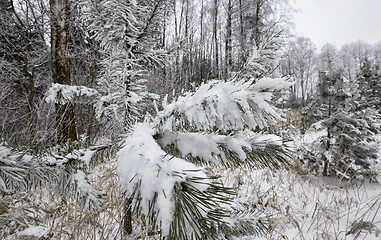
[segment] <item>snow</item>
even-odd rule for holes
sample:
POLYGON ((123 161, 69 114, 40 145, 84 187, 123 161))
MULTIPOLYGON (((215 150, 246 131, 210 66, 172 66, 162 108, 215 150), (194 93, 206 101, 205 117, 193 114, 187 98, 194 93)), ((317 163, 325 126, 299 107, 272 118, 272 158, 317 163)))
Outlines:
POLYGON ((82 102, 90 100, 90 101, 94 99, 100 95, 97 90, 83 86, 76 86, 64 85, 56 83, 53 83, 52 85, 47 92, 45 100, 48 102, 58 103, 63 104, 71 102, 79 101, 82 102))
POLYGON ((100 207, 100 204, 98 198, 96 197, 102 194, 97 190, 90 184, 88 182, 86 178, 86 174, 82 171, 77 169, 77 173, 74 174, 74 179, 77 183, 78 188, 77 191, 79 191, 78 194, 85 197, 85 201, 83 205, 85 209, 96 209, 100 207))
MULTIPOLYGON (((294 172, 286 171, 273 172, 267 169, 254 171, 242 169, 216 171, 224 177, 224 183, 230 186, 237 186, 237 179, 240 179, 238 187, 238 197, 249 203, 253 204, 258 209, 263 209, 272 214, 274 231, 265 239, 278 239, 282 238, 300 240, 309 239, 369 239, 374 240, 379 239, 378 235, 381 228, 381 211, 381 184, 377 183, 369 184, 364 181, 360 181, 352 183, 346 182, 331 182, 332 178, 321 179, 310 176, 303 177, 294 172), (349 232, 357 222, 365 226, 357 238, 355 234, 349 232)), ((262 238, 250 238, 254 239, 264 239, 262 238)))
MULTIPOLYGON (((156 142, 153 136, 157 131, 151 127, 149 123, 141 123, 136 125, 132 135, 127 138, 123 148, 117 154, 117 164, 118 162, 117 172, 120 177, 120 182, 121 190, 126 192, 129 196, 133 193, 136 186, 139 186, 139 190, 141 201, 142 213, 148 216, 150 202, 157 193, 157 199, 155 203, 155 207, 158 214, 158 221, 162 222, 162 227, 164 235, 168 233, 174 210, 172 191, 175 184, 186 180, 187 177, 195 177, 206 178, 207 176, 194 165, 180 158, 166 154, 156 142)), ((208 187, 207 182, 204 184, 197 184, 196 187, 202 191, 208 187)))
POLYGON ((279 136, 268 134, 259 134, 246 131, 240 134, 228 135, 220 135, 212 133, 208 134, 204 133, 175 132, 177 133, 167 132, 162 133, 160 140, 164 146, 174 144, 181 153, 184 159, 189 153, 194 157, 199 157, 205 161, 217 165, 221 163, 220 159, 224 162, 228 161, 225 155, 224 150, 220 148, 223 147, 235 153, 241 161, 245 161, 247 156, 243 149, 252 150, 254 147, 262 150, 269 145, 282 146, 282 140, 279 136))
POLYGON ((16 161, 19 156, 18 154, 15 154, 11 152, 11 149, 10 149, 3 144, 5 143, 0 143, 0 161, 5 164, 8 165, 12 165, 16 164, 16 161))
POLYGON ((18 236, 22 236, 25 235, 30 236, 41 237, 47 233, 48 231, 49 230, 44 227, 40 226, 30 226, 30 227, 22 231, 17 233, 18 236))
POLYGON ((65 162, 70 159, 80 160, 88 166, 89 165, 91 160, 93 156, 96 152, 96 150, 86 149, 81 149, 79 150, 75 150, 71 153, 70 153, 64 157, 64 159, 60 162, 65 161, 65 162), (65 160, 66 158, 67 160, 65 160))
POLYGON ((290 85, 283 78, 276 79, 264 78, 254 83, 242 81, 229 82, 219 81, 212 81, 202 84, 194 93, 188 92, 170 104, 166 104, 166 98, 163 102, 164 109, 161 115, 168 116, 179 114, 184 119, 177 123, 173 118, 164 119, 163 125, 169 130, 168 127, 176 128, 180 124, 185 124, 181 121, 187 121, 193 127, 199 130, 211 130, 216 126, 220 131, 235 130, 241 130, 248 127, 254 129, 258 126, 261 128, 268 126, 269 122, 275 123, 275 120, 281 120, 282 118, 269 103, 272 96, 272 91, 282 89, 290 85), (167 121, 172 121, 171 125, 167 121))

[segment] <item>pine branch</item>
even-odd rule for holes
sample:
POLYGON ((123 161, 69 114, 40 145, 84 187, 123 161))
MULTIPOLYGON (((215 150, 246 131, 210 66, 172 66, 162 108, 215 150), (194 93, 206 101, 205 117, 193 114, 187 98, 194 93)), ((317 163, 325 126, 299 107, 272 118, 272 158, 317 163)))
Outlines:
POLYGON ((49 89, 46 96, 45 100, 48 102, 58 103, 63 104, 75 102, 81 102, 79 103, 87 102, 91 102, 93 101, 100 96, 99 92, 97 90, 90 88, 82 86, 74 86, 64 85, 56 83, 53 83, 51 87, 49 89))
POLYGON ((103 195, 91 185, 88 181, 85 173, 81 170, 77 169, 73 162, 69 162, 60 172, 54 183, 54 192, 59 195, 63 197, 68 197, 72 196, 85 210, 92 212, 98 212, 101 208, 102 205, 101 202, 103 195))
POLYGON ((219 228, 220 235, 224 236, 224 239, 233 239, 233 237, 259 237, 264 236, 268 233, 271 220, 267 212, 260 211, 251 209, 247 204, 241 203, 234 203, 235 207, 230 207, 230 217, 223 222, 221 224, 219 228))
MULTIPOLYGON (((230 204, 235 193, 232 189, 224 187, 216 182, 212 182, 208 184, 208 188, 204 191, 201 191, 194 185, 199 184, 203 184, 208 179, 192 178, 187 178, 186 181, 175 185, 174 192, 174 197, 175 211, 169 235, 169 239, 218 239, 217 228, 224 218, 229 216, 229 212, 220 206, 230 204)), ((210 180, 214 180, 216 178, 210 178, 210 180)))
POLYGON ((202 133, 196 133, 179 132, 170 134, 164 133, 155 135, 155 139, 159 142, 162 148, 167 152, 175 156, 180 156, 188 161, 200 166, 211 164, 222 164, 228 167, 235 167, 244 166, 253 169, 262 169, 267 167, 274 169, 288 168, 292 152, 286 144, 278 137, 274 135, 256 134, 252 133, 240 134, 232 134, 227 136, 212 133, 208 134, 202 133))
POLYGON ((24 152, 18 151, 9 147, 4 143, 0 143, 0 192, 6 192, 11 193, 15 191, 27 191, 32 188, 41 187, 51 182, 55 175, 54 169, 48 166, 46 161, 38 159, 36 156, 29 155, 24 152))

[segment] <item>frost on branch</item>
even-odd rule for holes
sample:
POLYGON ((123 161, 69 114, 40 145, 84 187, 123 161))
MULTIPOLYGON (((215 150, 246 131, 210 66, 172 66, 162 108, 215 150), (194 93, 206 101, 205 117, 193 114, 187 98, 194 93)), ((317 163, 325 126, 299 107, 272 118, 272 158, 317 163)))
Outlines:
POLYGON ((105 143, 98 145, 83 149, 75 150, 63 157, 55 155, 56 161, 51 161, 50 164, 55 166, 59 173, 55 180, 54 191, 61 196, 73 196, 77 201, 86 211, 97 212, 101 209, 102 205, 103 196, 100 191, 93 187, 87 178, 86 170, 97 163, 97 160, 95 156, 98 152, 106 150, 112 147, 110 143, 105 143))
MULTIPOLYGON (((124 146, 117 155, 118 166, 117 171, 120 177, 120 181, 121 189, 129 195, 135 196, 133 205, 139 200, 140 212, 148 216, 151 213, 150 204, 156 197, 156 202, 154 202, 158 222, 162 222, 162 227, 164 234, 168 234, 169 230, 169 226, 172 221, 174 211, 173 196, 173 189, 176 183, 184 182, 188 178, 196 177, 201 178, 207 178, 207 176, 194 165, 174 156, 169 155, 162 150, 153 137, 156 131, 146 123, 135 125, 134 133, 126 139, 124 146), (136 192, 137 186, 139 190, 136 192)), ((206 189, 207 184, 197 184, 196 188, 200 190, 206 189)))
POLYGON ((246 132, 227 135, 220 135, 213 133, 208 134, 206 133, 186 133, 182 132, 174 133, 173 132, 163 133, 158 136, 159 139, 164 148, 170 148, 173 143, 177 149, 183 158, 189 157, 189 160, 196 158, 204 164, 211 163, 216 165, 223 164, 228 164, 233 161, 232 157, 234 157, 234 161, 244 164, 247 159, 250 158, 250 152, 257 151, 263 151, 268 150, 269 146, 276 148, 282 149, 283 145, 282 139, 275 135, 267 135, 245 131, 246 132))
POLYGON ((283 89, 291 84, 280 78, 277 79, 263 78, 254 83, 242 81, 234 82, 211 81, 200 86, 195 93, 188 92, 183 96, 179 97, 177 101, 169 104, 164 103, 164 110, 162 113, 161 123, 163 130, 172 131, 182 130, 186 128, 195 131, 214 131, 217 129, 222 133, 226 133, 230 131, 240 131, 244 129, 254 129, 258 127, 261 129, 267 127, 270 122, 275 123, 277 119, 282 119, 278 112, 269 103, 272 97, 272 91, 283 89))
POLYGON ((0 193, 4 192, 25 191, 33 187, 44 185, 50 181, 49 177, 54 176, 54 172, 50 169, 43 164, 49 161, 53 161, 53 158, 48 156, 41 161, 34 157, 30 155, 20 152, 15 151, 10 148, 4 143, 0 143, 0 193))
POLYGON ((283 41, 282 38, 283 32, 275 29, 274 30, 263 35, 258 48, 254 47, 251 52, 250 56, 242 66, 237 72, 232 72, 230 79, 233 81, 241 80, 252 81, 253 76, 257 78, 262 78, 269 75, 273 70, 278 61, 280 54, 283 41))
POLYGON ((64 85, 56 83, 53 83, 51 87, 49 89, 47 93, 46 100, 48 102, 58 103, 63 104, 71 102, 91 102, 96 98, 100 96, 100 95, 97 90, 83 86, 74 86, 64 85))
POLYGON ((193 93, 188 92, 170 104, 164 103, 164 109, 159 115, 157 120, 160 131, 157 138, 161 143, 163 148, 167 151, 179 151, 179 155, 191 162, 203 165, 209 163, 230 165, 235 164, 248 166, 252 168, 273 167, 277 168, 286 165, 287 148, 279 137, 262 131, 278 120, 283 120, 281 116, 270 103, 273 91, 278 91, 290 85, 282 78, 277 79, 263 78, 254 83, 242 81, 230 82, 213 81, 202 85, 193 93))
POLYGON ((81 170, 77 170, 77 171, 73 176, 73 178, 76 184, 76 190, 75 197, 84 208, 89 210, 92 211, 97 211, 101 208, 100 197, 102 195, 100 191, 96 189, 90 184, 86 178, 86 174, 82 171, 81 170))
MULTIPOLYGON (((254 233, 258 222, 247 222, 244 217, 225 207, 231 204, 234 191, 225 187, 216 185, 215 178, 206 175, 200 167, 209 165, 246 166, 253 169, 266 167, 275 168, 287 167, 289 150, 280 137, 266 133, 265 129, 281 117, 270 103, 273 91, 279 90, 289 85, 282 79, 274 79, 264 78, 253 83, 244 81, 228 82, 213 81, 202 85, 194 92, 188 92, 168 105, 164 100, 163 109, 152 121, 135 125, 117 156, 121 188, 133 202, 133 210, 140 216, 154 216, 151 223, 156 227, 160 225, 162 234, 170 235, 172 239, 186 239, 190 236, 199 236, 194 239, 214 239, 222 233, 210 230, 210 227, 222 224, 230 235, 245 233, 245 228, 254 233), (241 218, 237 224, 229 224, 237 217, 241 218)), ((250 213, 248 216, 256 217, 250 213)))

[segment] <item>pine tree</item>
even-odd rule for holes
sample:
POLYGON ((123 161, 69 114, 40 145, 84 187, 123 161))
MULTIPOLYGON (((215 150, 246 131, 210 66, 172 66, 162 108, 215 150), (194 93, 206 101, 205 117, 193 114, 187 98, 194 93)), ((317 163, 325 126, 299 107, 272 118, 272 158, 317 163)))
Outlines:
MULTIPOLYGON (((204 169, 207 166, 246 167, 252 169, 268 167, 277 169, 287 167, 290 152, 281 138, 265 132, 271 124, 282 118, 271 104, 272 93, 290 85, 282 79, 256 78, 260 75, 264 76, 270 72, 270 66, 274 61, 274 50, 278 49, 279 43, 275 36, 250 58, 250 62, 241 71, 236 73, 227 81, 211 81, 202 85, 193 92, 187 92, 169 104, 165 98, 156 117, 146 116, 145 121, 133 124, 139 120, 139 109, 146 94, 141 81, 143 69, 150 65, 161 64, 165 56, 162 51, 153 49, 154 38, 150 31, 157 5, 136 5, 131 1, 103 0, 83 2, 85 17, 90 23, 89 28, 95 40, 99 41, 102 56, 101 71, 98 80, 99 89, 95 90, 79 86, 70 88, 61 85, 53 84, 47 99, 53 101, 72 101, 86 98, 95 102, 99 119, 108 118, 124 127, 127 135, 116 157, 118 165, 117 171, 120 178, 120 184, 125 200, 124 216, 122 230, 132 238, 135 233, 132 223, 132 218, 138 218, 142 225, 141 237, 160 235, 172 239, 229 239, 233 237, 265 234, 269 226, 268 216, 249 208, 245 204, 234 200, 234 189, 227 188, 218 183, 218 177, 207 174, 204 169)), ((73 167, 73 173, 81 173, 73 167)))
MULTIPOLYGON (((214 176, 209 176, 202 170, 204 166, 219 165, 230 167, 247 167, 253 169, 269 167, 274 168, 288 167, 288 151, 281 138, 263 131, 281 117, 269 103, 273 91, 289 86, 283 79, 260 78, 249 77, 249 68, 244 68, 241 73, 237 73, 228 81, 211 81, 203 84, 193 92, 186 92, 171 103, 163 102, 163 110, 157 113, 157 117, 147 118, 144 123, 137 123, 131 130, 117 157, 121 188, 125 193, 136 216, 146 216, 146 223, 154 233, 166 236, 170 239, 228 239, 234 236, 247 236, 266 233, 266 218, 258 217, 258 212, 246 208, 231 208, 240 203, 234 202, 234 192, 230 189, 218 185, 214 176)), ((254 69, 253 64, 263 61, 265 57, 255 52, 248 65, 254 69)))
POLYGON ((166 56, 164 52, 159 49, 154 49, 157 45, 155 38, 156 31, 155 24, 160 16, 162 5, 164 1, 150 1, 144 2, 137 7, 133 1, 101 0, 103 1, 83 1, 84 9, 84 18, 89 24, 88 28, 94 40, 99 42, 101 59, 100 64, 101 71, 97 80, 98 90, 101 94, 100 98, 96 101, 97 119, 112 119, 127 126, 129 122, 134 122, 140 114, 141 105, 137 103, 147 98, 151 98, 152 95, 147 94, 144 82, 144 70, 151 65, 161 65, 166 56))
MULTIPOLYGON (((304 113, 307 120, 312 124, 311 129, 313 131, 325 132, 308 147, 304 160, 310 170, 316 174, 322 173, 326 176, 333 176, 348 179, 362 175, 372 176, 371 168, 374 164, 374 160, 378 157, 377 152, 376 139, 373 137, 378 131, 379 114, 372 110, 369 106, 373 99, 369 94, 371 91, 367 85, 370 80, 369 67, 363 68, 363 76, 359 77, 360 82, 357 83, 344 78, 341 71, 331 69, 331 71, 320 72, 319 77, 319 99, 317 99, 304 109, 304 113), (371 99, 366 99, 367 95, 371 99), (316 156, 313 158, 307 156, 316 156)), ((334 65, 336 63, 332 62, 330 64, 334 65)))
POLYGON ((361 67, 361 71, 357 79, 359 87, 359 91, 360 97, 359 101, 361 101, 361 106, 357 107, 360 109, 371 108, 378 109, 381 105, 381 101, 380 96, 381 86, 380 82, 381 76, 379 71, 379 67, 374 64, 366 58, 361 67))

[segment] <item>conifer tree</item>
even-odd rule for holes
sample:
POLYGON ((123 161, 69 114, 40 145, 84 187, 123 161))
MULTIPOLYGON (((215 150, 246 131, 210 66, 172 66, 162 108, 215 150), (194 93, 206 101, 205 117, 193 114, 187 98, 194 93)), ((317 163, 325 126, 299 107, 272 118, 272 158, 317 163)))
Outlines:
POLYGON ((203 84, 194 92, 188 92, 171 103, 163 103, 164 110, 158 113, 157 117, 135 125, 117 156, 121 188, 132 201, 133 211, 138 215, 147 216, 147 224, 159 234, 166 236, 170 239, 228 239, 234 236, 248 236, 266 233, 264 219, 255 217, 258 213, 249 209, 231 207, 240 203, 233 201, 233 191, 219 185, 214 181, 215 177, 209 176, 201 170, 203 166, 214 165, 221 165, 229 167, 245 167, 256 169, 267 167, 280 168, 288 166, 287 157, 287 150, 281 138, 263 131, 270 123, 281 117, 268 102, 271 98, 271 92, 288 86, 283 79, 272 79, 268 78, 246 80, 239 79, 230 81, 213 81, 203 84))
POLYGON ((139 108, 146 95, 142 81, 142 70, 148 65, 161 64, 165 56, 162 51, 153 49, 152 38, 148 31, 159 8, 158 4, 136 5, 131 1, 102 0, 100 1, 84 1, 83 7, 93 38, 100 43, 102 58, 97 90, 78 86, 69 87, 55 84, 51 88, 47 99, 51 101, 72 101, 86 98, 95 102, 99 119, 117 120, 127 134, 116 157, 118 166, 117 171, 120 178, 120 186, 125 198, 125 215, 122 229, 131 239, 136 233, 133 228, 132 217, 143 223, 140 237, 158 235, 173 239, 228 239, 241 236, 252 236, 265 234, 269 226, 268 216, 249 208, 244 204, 234 199, 234 189, 227 188, 218 183, 218 177, 207 174, 203 168, 213 165, 231 167, 244 167, 255 169, 268 167, 277 169, 288 167, 289 150, 281 138, 265 132, 271 124, 282 118, 270 103, 273 91, 278 91, 290 85, 283 79, 264 78, 274 60, 275 50, 279 49, 279 42, 276 34, 257 51, 253 52, 250 60, 240 72, 235 73, 226 81, 217 80, 208 82, 191 92, 186 92, 171 103, 167 102, 165 98, 155 117, 147 115, 144 121, 139 121, 139 108))
MULTIPOLYGON (((315 155, 315 158, 305 157, 305 161, 312 172, 316 174, 321 173, 326 176, 333 176, 348 179, 362 175, 372 176, 371 167, 375 164, 374 160, 378 157, 377 153, 376 140, 373 135, 379 131, 379 115, 373 107, 372 100, 378 101, 370 95, 372 91, 369 87, 369 82, 372 82, 372 76, 369 63, 364 63, 362 75, 358 77, 357 83, 349 80, 343 77, 342 71, 333 69, 319 73, 319 99, 317 99, 303 110, 307 120, 312 124, 311 130, 316 131, 324 131, 325 133, 313 142, 308 148, 313 153, 307 153, 306 156, 310 156, 315 155)), ((337 64, 334 62, 330 62, 331 66, 337 64)))

